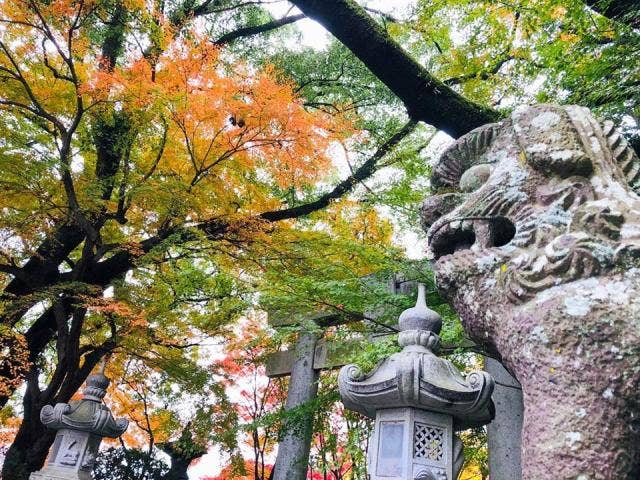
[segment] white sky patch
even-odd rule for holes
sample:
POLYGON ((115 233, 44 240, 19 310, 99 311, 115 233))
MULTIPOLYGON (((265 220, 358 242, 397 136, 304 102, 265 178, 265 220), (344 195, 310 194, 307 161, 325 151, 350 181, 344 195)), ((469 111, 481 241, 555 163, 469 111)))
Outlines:
MULTIPOLYGON (((293 37, 287 40, 287 49, 297 50, 300 46, 309 47, 319 50, 326 48, 330 41, 330 35, 317 21, 306 18, 295 23, 300 33, 300 39, 293 37)), ((288 2, 283 1, 265 5, 263 6, 276 18, 280 18, 301 13, 298 9, 294 7, 288 2)))
POLYGON ((338 142, 334 142, 328 149, 327 153, 331 159, 334 166, 340 178, 345 178, 352 174, 351 167, 358 168, 352 164, 350 167, 351 159, 348 158, 348 153, 343 146, 338 142))
POLYGON ((397 243, 404 246, 405 254, 411 259, 422 259, 426 258, 426 251, 427 247, 426 242, 426 238, 419 236, 416 232, 412 231, 398 230, 394 237, 397 243))
POLYGON ((199 461, 193 463, 193 465, 188 472, 190 480, 196 480, 206 476, 214 476, 219 474, 221 469, 225 466, 221 461, 221 459, 225 458, 219 447, 214 445, 199 461))
MULTIPOLYGON (((329 44, 332 37, 322 25, 311 19, 305 18, 295 23, 300 33, 300 39, 292 38, 287 42, 287 47, 296 50, 301 46, 313 48, 319 50, 325 49, 329 44)), ((401 19, 406 17, 406 14, 415 3, 415 0, 373 0, 365 3, 367 7, 372 9, 391 14, 401 19)), ((270 11, 275 18, 280 18, 300 13, 300 11, 288 2, 283 1, 265 5, 265 8, 270 11)))

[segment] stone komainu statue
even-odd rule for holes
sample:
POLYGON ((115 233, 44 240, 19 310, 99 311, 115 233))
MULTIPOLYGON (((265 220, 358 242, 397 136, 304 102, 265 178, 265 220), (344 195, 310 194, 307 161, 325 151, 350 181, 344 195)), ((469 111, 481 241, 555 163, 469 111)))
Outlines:
POLYGON ((435 166, 431 183, 436 193, 422 204, 421 215, 440 290, 452 301, 472 339, 499 356, 523 386, 525 409, 523 433, 523 478, 530 480, 597 480, 640 480, 640 179, 640 160, 610 122, 599 123, 585 107, 541 105, 516 109, 509 119, 471 131, 445 152, 435 166))

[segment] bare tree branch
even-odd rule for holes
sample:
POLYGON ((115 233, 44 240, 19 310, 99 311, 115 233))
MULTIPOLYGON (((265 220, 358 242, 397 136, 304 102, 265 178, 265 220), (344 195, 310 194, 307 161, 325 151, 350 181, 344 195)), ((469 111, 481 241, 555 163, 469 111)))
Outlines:
POLYGON ((220 46, 228 44, 240 38, 248 37, 274 30, 286 25, 291 24, 305 18, 305 14, 299 14, 288 16, 278 19, 259 25, 240 28, 225 34, 213 42, 216 45, 220 46))
POLYGON ((341 182, 331 191, 323 195, 315 201, 286 209, 262 213, 260 217, 269 221, 276 221, 304 216, 326 207, 331 201, 339 198, 351 191, 356 184, 370 177, 379 167, 379 161, 392 150, 406 137, 414 130, 417 124, 416 120, 411 120, 399 131, 390 138, 382 145, 378 149, 371 157, 358 168, 347 178, 341 182))

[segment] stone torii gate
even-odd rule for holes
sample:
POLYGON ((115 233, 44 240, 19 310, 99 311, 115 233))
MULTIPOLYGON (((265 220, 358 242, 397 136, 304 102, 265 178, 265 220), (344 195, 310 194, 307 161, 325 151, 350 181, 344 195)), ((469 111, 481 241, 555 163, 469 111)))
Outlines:
MULTIPOLYGON (((313 331, 301 329, 293 349, 274 353, 267 358, 267 376, 272 377, 291 376, 285 408, 285 412, 301 407, 316 398, 320 371, 340 368, 345 364, 348 354, 357 342, 352 345, 341 345, 323 340, 320 332, 327 327, 348 323, 352 321, 339 314, 326 312, 312 315, 302 319, 291 316, 284 318, 280 317, 270 318, 270 323, 276 327, 297 325, 311 322, 319 327, 313 331)), ((307 473, 313 423, 313 418, 309 416, 301 420, 298 416, 295 425, 285 423, 283 427, 273 474, 273 480, 304 480, 307 473)), ((400 281, 394 276, 389 283, 390 293, 408 292, 415 287, 415 282, 400 281)))
MULTIPOLYGON (((340 361, 333 361, 336 357, 328 353, 328 348, 332 348, 334 344, 321 341, 321 336, 317 331, 301 330, 293 350, 284 351, 272 355, 267 362, 267 376, 272 377, 291 376, 285 407, 285 411, 290 411, 309 403, 317 396, 319 374, 321 370, 335 368, 340 361)), ((296 425, 286 421, 283 426, 272 480, 305 480, 307 471, 313 424, 313 417, 309 415, 304 417, 296 417, 296 425)), ((331 315, 319 315, 314 319, 320 327, 327 325, 326 321, 333 319, 331 315)))
MULTIPOLYGON (((266 370, 267 376, 271 378, 290 376, 289 388, 284 411, 296 409, 314 400, 317 395, 319 373, 324 370, 338 369, 345 365, 349 353, 358 346, 357 340, 350 344, 339 344, 324 340, 321 333, 327 327, 352 322, 340 314, 324 312, 302 318, 269 318, 273 327, 290 326, 312 321, 319 327, 313 331, 301 329, 293 349, 273 353, 267 357, 266 370)), ((488 438, 489 464, 492 480, 521 480, 521 438, 523 411, 522 391, 519 384, 498 361, 487 357, 485 361, 485 369, 495 378, 496 383, 492 397, 496 410, 495 420, 487 426, 488 438)), ((313 418, 296 416, 296 425, 283 425, 272 480, 306 480, 312 434, 313 418)), ((415 281, 403 281, 393 278, 389 283, 389 292, 409 294, 418 287, 415 281)))

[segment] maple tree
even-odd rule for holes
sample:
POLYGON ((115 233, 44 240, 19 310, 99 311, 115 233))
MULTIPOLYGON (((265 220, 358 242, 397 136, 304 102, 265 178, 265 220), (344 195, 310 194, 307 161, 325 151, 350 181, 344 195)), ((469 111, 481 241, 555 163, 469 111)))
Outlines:
POLYGON ((354 131, 350 117, 307 111, 290 83, 269 65, 262 68, 221 59, 219 48, 187 25, 196 12, 181 15, 175 11, 167 17, 143 3, 59 0, 50 2, 26 1, 0 3, 2 13, 0 106, 4 117, 2 155, 2 202, 9 213, 2 218, 4 283, 2 323, 16 339, 6 344, 11 353, 3 364, 3 404, 18 385, 24 363, 18 353, 27 350, 31 364, 26 373, 28 387, 24 396, 24 420, 5 461, 6 478, 21 478, 41 465, 53 436, 36 420, 42 405, 68 400, 100 359, 112 350, 169 352, 188 340, 185 323, 169 328, 175 314, 164 321, 164 329, 153 329, 152 312, 139 302, 102 297, 106 289, 115 285, 127 292, 127 271, 139 270, 138 278, 155 279, 177 264, 173 259, 208 255, 219 247, 218 268, 233 269, 232 256, 255 242, 267 247, 274 232, 286 232, 293 224, 271 225, 272 221, 288 219, 322 208, 326 203, 301 210, 282 208, 286 194, 309 188, 325 177, 330 166, 328 148, 347 139, 354 131), (137 29, 148 40, 150 47, 129 50, 127 29, 137 29), (47 386, 39 385, 38 374, 46 373, 47 386), (180 328, 184 334, 174 341, 180 328))
POLYGON ((227 387, 237 399, 234 403, 239 421, 238 432, 240 444, 248 450, 247 457, 243 464, 224 474, 230 479, 251 478, 255 480, 268 480, 273 466, 270 461, 273 451, 277 444, 277 437, 281 421, 280 417, 286 397, 286 383, 281 379, 266 378, 263 359, 273 342, 259 316, 250 315, 243 323, 236 337, 230 340, 225 346, 225 356, 220 365, 228 375, 227 387))
MULTIPOLYGON (((330 395, 326 398, 331 400, 317 414, 309 466, 308 477, 312 480, 343 480, 362 477, 366 471, 365 462, 368 441, 367 435, 371 428, 371 423, 359 416, 344 410, 342 405, 335 403, 334 395, 330 395)), ((323 390, 327 391, 327 386, 323 384, 323 390)), ((331 387, 325 395, 334 390, 331 387)), ((335 381, 329 381, 330 386, 335 381)))

